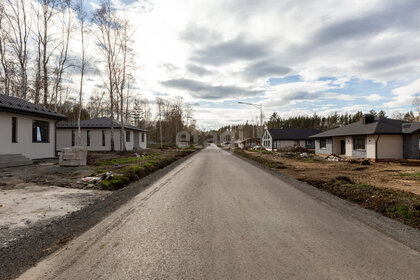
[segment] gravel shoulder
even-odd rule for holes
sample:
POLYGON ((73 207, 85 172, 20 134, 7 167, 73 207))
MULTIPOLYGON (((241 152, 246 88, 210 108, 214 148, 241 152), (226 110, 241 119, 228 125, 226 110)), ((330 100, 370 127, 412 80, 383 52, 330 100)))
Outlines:
POLYGON ((300 190, 314 198, 319 200, 328 205, 343 212, 344 215, 355 218, 359 221, 398 241, 415 250, 420 252, 420 231, 416 229, 384 216, 374 211, 360 207, 358 204, 347 201, 325 191, 319 189, 309 184, 292 177, 284 171, 286 169, 278 169, 265 166, 250 158, 245 157, 232 151, 231 154, 279 178, 283 181, 300 190))

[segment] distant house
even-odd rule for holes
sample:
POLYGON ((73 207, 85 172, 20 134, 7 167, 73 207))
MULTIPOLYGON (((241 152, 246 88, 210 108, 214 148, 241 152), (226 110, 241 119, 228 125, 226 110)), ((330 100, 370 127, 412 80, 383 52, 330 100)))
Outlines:
POLYGON ((263 147, 268 150, 285 148, 299 146, 303 148, 310 149, 315 149, 315 143, 314 139, 311 139, 310 136, 320 133, 322 131, 315 129, 267 129, 263 136, 263 147))
MULTIPOLYGON (((106 117, 87 120, 81 121, 81 145, 87 147, 88 151, 111 151, 111 119, 106 117)), ((147 148, 147 130, 126 124, 124 124, 125 134, 123 138, 127 150, 138 150, 147 148)), ((63 148, 77 145, 78 139, 78 126, 76 121, 72 123, 63 123, 57 125, 57 150, 61 150, 63 148)), ((121 124, 120 122, 114 120, 114 147, 116 151, 122 150, 122 146, 120 142, 121 124)))
POLYGON ((67 119, 67 117, 54 111, 39 105, 34 104, 22 99, 0 94, 0 156, 3 158, 8 158, 9 161, 20 160, 17 156, 25 157, 30 159, 55 158, 56 122, 67 119))
POLYGON ((404 121, 385 118, 376 118, 371 115, 364 115, 360 121, 312 136, 311 138, 316 139, 315 146, 315 153, 327 155, 331 154, 344 155, 348 157, 365 158, 373 160, 419 159, 420 129, 420 122, 412 123, 404 121))
POLYGON ((261 139, 255 138, 248 138, 246 139, 245 139, 241 141, 240 142, 240 146, 241 144, 244 148, 249 147, 253 147, 257 145, 260 145, 261 139))

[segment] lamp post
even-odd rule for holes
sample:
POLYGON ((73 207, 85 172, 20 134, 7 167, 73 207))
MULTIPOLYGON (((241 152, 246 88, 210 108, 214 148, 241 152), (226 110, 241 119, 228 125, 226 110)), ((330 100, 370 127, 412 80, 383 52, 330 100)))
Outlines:
POLYGON ((264 105, 260 104, 251 103, 243 102, 238 102, 239 104, 243 104, 253 106, 259 109, 260 109, 260 124, 261 128, 260 145, 260 155, 262 158, 262 150, 263 136, 264 132, 263 127, 263 121, 262 106, 264 105))

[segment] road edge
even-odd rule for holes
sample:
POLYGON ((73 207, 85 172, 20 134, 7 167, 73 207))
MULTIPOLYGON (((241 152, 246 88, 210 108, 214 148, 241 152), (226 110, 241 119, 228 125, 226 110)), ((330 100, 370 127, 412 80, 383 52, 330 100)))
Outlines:
POLYGON ((420 252, 420 231, 416 229, 392 219, 384 216, 372 210, 364 208, 355 203, 350 202, 323 190, 317 188, 305 182, 300 181, 294 178, 265 166, 253 160, 231 152, 232 155, 253 165, 279 178, 284 182, 289 184, 312 197, 321 201, 332 207, 337 208, 349 215, 351 217, 371 227, 414 250, 420 252))
POLYGON ((119 190, 113 192, 105 198, 63 217, 57 220, 54 220, 47 224, 43 224, 37 227, 36 226, 26 231, 22 230, 23 234, 19 238, 12 242, 6 247, 0 248, 0 279, 14 279, 44 258, 57 250, 73 239, 79 236, 97 224, 116 210, 142 192, 159 179, 170 172, 178 166, 200 152, 202 150, 197 150, 192 153, 145 177, 119 190))

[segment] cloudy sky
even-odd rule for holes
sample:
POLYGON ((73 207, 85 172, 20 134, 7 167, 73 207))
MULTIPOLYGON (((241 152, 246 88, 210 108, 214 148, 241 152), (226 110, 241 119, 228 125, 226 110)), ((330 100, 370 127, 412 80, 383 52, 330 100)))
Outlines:
POLYGON ((229 123, 240 123, 246 120, 255 121, 258 109, 236 103, 239 101, 262 103, 266 117, 276 110, 283 117, 301 114, 367 111, 372 108, 378 111, 382 109, 390 115, 395 111, 405 112, 412 108, 413 95, 420 94, 420 2, 416 0, 393 1, 363 0, 318 1, 288 0, 166 0, 119 0, 118 7, 136 25, 135 46, 137 53, 137 72, 138 86, 144 96, 149 98, 183 96, 185 101, 194 104, 195 116, 200 127, 205 129, 216 128, 229 123))

